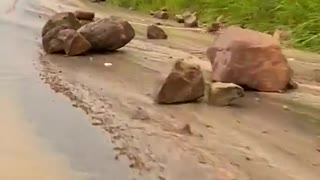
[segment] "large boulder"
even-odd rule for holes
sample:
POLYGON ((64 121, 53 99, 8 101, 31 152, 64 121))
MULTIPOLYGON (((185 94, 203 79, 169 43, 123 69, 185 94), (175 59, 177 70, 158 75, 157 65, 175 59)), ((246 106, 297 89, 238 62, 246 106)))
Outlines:
POLYGON ((135 32, 133 28, 129 23, 128 21, 125 21, 118 18, 112 17, 108 18, 105 18, 88 24, 80 28, 78 31, 79 32, 89 41, 92 46, 92 50, 97 51, 113 51, 118 49, 124 46, 128 43, 134 38, 135 34, 135 32))
POLYGON ((175 64, 171 72, 165 81, 156 97, 156 101, 161 104, 165 104, 182 103, 195 101, 204 96, 205 86, 203 74, 199 66, 198 65, 188 64, 180 60, 175 63, 175 64))
POLYGON ((150 39, 167 39, 168 37, 164 30, 159 27, 155 25, 150 25, 149 27, 148 25, 147 32, 147 38, 150 39))
POLYGON ((255 31, 234 26, 230 26, 219 33, 212 47, 207 50, 207 55, 211 62, 212 66, 212 80, 215 81, 229 83, 233 83, 253 89, 261 91, 272 92, 278 92, 284 89, 292 78, 292 71, 288 64, 288 63, 281 51, 280 45, 278 41, 270 35, 255 31))
POLYGON ((154 12, 153 16, 154 18, 163 19, 169 19, 169 15, 167 11, 158 11, 154 12))
POLYGON ((79 33, 75 30, 69 29, 64 29, 66 30, 61 30, 58 34, 58 39, 62 40, 64 45, 64 50, 67 55, 72 56, 78 55, 82 54, 86 52, 91 49, 91 44, 79 33))
POLYGON ((93 21, 95 16, 95 13, 94 12, 84 11, 82 11, 78 10, 74 12, 76 18, 80 20, 84 20, 93 21))
POLYGON ((53 53, 58 53, 64 51, 64 44, 63 40, 62 40, 58 37, 61 30, 69 29, 68 28, 68 26, 65 26, 61 25, 63 26, 58 26, 52 29, 46 33, 42 39, 42 44, 45 51, 46 52, 50 54, 53 53))
POLYGON ((74 29, 76 30, 80 28, 81 26, 80 22, 77 19, 73 13, 69 12, 61 12, 63 13, 58 13, 52 16, 46 23, 43 27, 42 30, 42 37, 45 36, 46 33, 52 29, 59 26, 64 26, 70 29, 74 29))
POLYGON ((244 97, 244 89, 241 87, 235 84, 231 83, 226 83, 214 82, 216 83, 212 83, 208 84, 207 91, 207 102, 209 105, 220 106, 227 106, 232 105, 235 101, 236 100, 242 98, 240 97, 244 97))
POLYGON ((187 27, 198 27, 198 18, 196 14, 197 13, 195 13, 191 14, 192 15, 186 17, 184 20, 184 26, 187 27))

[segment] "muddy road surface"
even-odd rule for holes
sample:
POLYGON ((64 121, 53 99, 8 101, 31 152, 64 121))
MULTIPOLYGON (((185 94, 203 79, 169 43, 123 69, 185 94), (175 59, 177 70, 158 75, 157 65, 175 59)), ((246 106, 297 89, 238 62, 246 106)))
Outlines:
POLYGON ((20 180, 33 179, 76 179, 103 180, 108 179, 165 180, 216 180, 318 180, 320 176, 320 131, 319 92, 316 88, 318 84, 309 79, 311 71, 319 66, 320 58, 316 55, 306 60, 305 55, 295 51, 286 51, 293 68, 297 71, 296 80, 302 84, 299 90, 285 94, 267 94, 247 93, 246 97, 236 107, 220 108, 209 107, 204 102, 166 106, 155 105, 152 97, 156 88, 169 72, 175 60, 182 59, 188 62, 198 63, 207 75, 210 66, 203 53, 213 40, 211 35, 174 26, 174 22, 162 22, 170 27, 164 27, 170 36, 168 40, 150 41, 145 38, 146 25, 156 20, 137 13, 98 4, 92 4, 74 0, 63 1, 59 0, 1 0, 0 5, 0 36, 2 40, 0 68, 0 106, 3 111, 1 115, 2 126, 0 128, 1 149, 0 156, 0 179, 20 180), (76 9, 94 10, 100 18, 112 15, 121 16, 131 21, 137 33, 136 38, 118 52, 109 54, 91 54, 79 57, 68 57, 61 55, 47 55, 42 52, 39 39, 42 26, 51 13, 62 11, 72 11, 76 9), (191 126, 190 130, 185 130, 186 125, 191 126), (104 63, 112 63, 105 67, 104 63))

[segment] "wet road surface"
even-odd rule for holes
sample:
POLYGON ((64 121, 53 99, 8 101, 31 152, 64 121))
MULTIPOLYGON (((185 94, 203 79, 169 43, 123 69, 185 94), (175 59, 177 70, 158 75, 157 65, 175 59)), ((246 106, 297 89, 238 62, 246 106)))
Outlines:
POLYGON ((0 124, 0 179, 13 180, 33 180, 37 179, 48 180, 60 180, 83 179, 96 180, 115 179, 124 180, 128 179, 130 172, 126 164, 114 160, 113 148, 102 131, 92 126, 83 112, 72 107, 69 100, 60 95, 56 94, 40 80, 39 73, 36 69, 40 53, 38 39, 43 22, 36 12, 41 8, 36 0, 0 0, 0 52, 1 56, 0 65, 0 105, 1 111, 0 124))

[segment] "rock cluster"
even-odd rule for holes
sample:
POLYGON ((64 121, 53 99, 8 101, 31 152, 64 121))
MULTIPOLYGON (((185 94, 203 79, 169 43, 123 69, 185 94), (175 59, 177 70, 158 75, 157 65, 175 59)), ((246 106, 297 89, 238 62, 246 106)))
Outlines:
POLYGON ((132 40, 135 36, 135 31, 128 21, 113 17, 100 19, 94 21, 95 16, 94 12, 78 11, 73 12, 67 12, 57 13, 50 18, 42 28, 42 42, 44 50, 48 53, 59 53, 64 52, 68 55, 73 56, 83 54, 91 50, 94 51, 114 51, 124 46, 132 40))

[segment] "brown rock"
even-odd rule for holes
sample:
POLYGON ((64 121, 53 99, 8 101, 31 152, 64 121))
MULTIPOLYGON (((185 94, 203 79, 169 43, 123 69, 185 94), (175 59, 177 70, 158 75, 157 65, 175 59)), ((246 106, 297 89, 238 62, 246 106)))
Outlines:
POLYGON ((74 12, 75 15, 77 19, 82 20, 94 21, 93 20, 95 16, 95 13, 93 12, 91 12, 78 10, 74 12))
POLYGON ((207 32, 215 33, 219 31, 223 26, 223 24, 221 23, 211 23, 207 28, 207 32))
POLYGON ((73 13, 69 12, 61 12, 63 13, 58 13, 52 16, 46 23, 42 29, 42 37, 49 31, 54 28, 60 26, 64 26, 70 29, 74 29, 76 30, 80 28, 81 26, 80 22, 78 21, 73 13))
POLYGON ((60 39, 58 37, 59 32, 62 30, 68 29, 68 26, 65 26, 61 25, 63 26, 58 26, 54 28, 47 32, 43 38, 42 39, 42 44, 45 51, 46 52, 50 54, 51 53, 58 53, 63 51, 64 49, 64 42, 60 39))
POLYGON ((135 32, 133 28, 129 23, 128 21, 125 21, 115 17, 111 17, 109 18, 105 18, 95 22, 90 23, 80 28, 78 31, 79 32, 89 41, 92 46, 92 50, 99 51, 113 51, 118 49, 124 46, 128 43, 134 38, 135 34, 135 32))
POLYGON ((271 35, 266 34, 247 29, 243 29, 239 27, 231 26, 229 28, 223 29, 216 39, 213 46, 207 50, 207 55, 211 62, 212 66, 212 80, 220 82, 229 82, 248 87, 259 91, 276 92, 285 89, 291 78, 292 72, 282 52, 278 41, 274 39, 271 35))
POLYGON ((197 14, 193 14, 188 17, 184 19, 184 26, 187 27, 198 27, 198 19, 196 15, 197 14))
POLYGON ((175 16, 175 20, 179 23, 184 23, 184 19, 183 15, 179 14, 176 14, 175 16))
POLYGON ((147 35, 148 39, 167 39, 168 37, 164 30, 159 27, 155 25, 150 25, 149 27, 148 25, 147 31, 147 35))
POLYGON ((154 12, 154 13, 153 17, 155 18, 162 19, 169 19, 169 15, 168 12, 162 11, 158 11, 154 12))
POLYGON ((69 29, 64 29, 66 30, 61 30, 58 35, 58 38, 62 40, 64 44, 64 49, 66 54, 71 56, 78 55, 82 54, 86 52, 91 49, 91 44, 79 33, 75 30, 69 29))
POLYGON ((198 65, 188 64, 180 60, 175 63, 172 71, 166 79, 157 96, 156 101, 161 104, 183 103, 195 101, 204 96, 204 92, 205 88, 203 73, 198 65))
POLYGON ((212 83, 208 85, 207 90, 208 103, 209 105, 222 106, 228 106, 233 104, 235 100, 239 99, 244 96, 244 89, 241 87, 235 84, 231 83, 225 83, 215 82, 217 83, 212 83))
POLYGON ((289 90, 298 89, 299 86, 298 83, 294 82, 296 81, 290 80, 288 84, 287 85, 285 90, 289 90))

